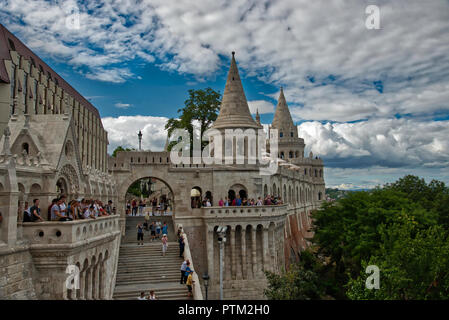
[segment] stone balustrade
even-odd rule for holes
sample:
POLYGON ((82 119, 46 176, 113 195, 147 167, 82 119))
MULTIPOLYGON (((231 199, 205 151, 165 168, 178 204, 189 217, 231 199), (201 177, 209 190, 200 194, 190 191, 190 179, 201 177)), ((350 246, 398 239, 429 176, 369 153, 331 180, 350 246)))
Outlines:
POLYGON ((286 214, 287 204, 281 205, 255 206, 240 206, 218 207, 203 207, 202 209, 205 217, 214 216, 218 218, 223 217, 265 217, 285 215, 286 214))
POLYGON ((60 222, 52 221, 25 223, 21 224, 24 239, 28 240, 30 251, 37 274, 35 276, 35 285, 37 296, 41 299, 73 299, 80 300, 89 299, 111 299, 115 282, 118 254, 120 242, 120 218, 117 214, 95 219, 90 219, 60 222), (79 281, 79 287, 71 290, 67 285, 67 270, 69 266, 76 267, 75 275, 79 281))
POLYGON ((111 215, 113 216, 99 217, 96 219, 87 219, 71 221, 66 221, 62 222, 54 221, 23 223, 23 236, 30 241, 32 245, 40 244, 44 245, 53 244, 71 244, 75 245, 79 242, 91 241, 96 238, 116 232, 120 232, 119 215, 111 215))
POLYGON ((182 230, 182 234, 181 234, 184 239, 184 251, 183 256, 184 254, 184 260, 189 260, 190 262, 190 268, 195 271, 192 276, 193 283, 192 287, 192 291, 194 300, 203 300, 203 295, 201 289, 201 285, 199 280, 198 273, 194 266, 193 260, 191 254, 190 248, 187 236, 184 232, 184 229, 183 229, 181 224, 177 224, 177 229, 181 228, 182 230))

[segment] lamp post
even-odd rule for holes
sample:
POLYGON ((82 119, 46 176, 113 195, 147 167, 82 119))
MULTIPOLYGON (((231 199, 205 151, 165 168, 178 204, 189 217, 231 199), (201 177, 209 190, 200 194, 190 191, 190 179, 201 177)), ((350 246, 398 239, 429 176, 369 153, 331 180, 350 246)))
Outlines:
POLYGON ((220 296, 220 300, 223 300, 223 268, 224 270, 223 261, 224 247, 226 240, 226 236, 227 226, 219 226, 217 230, 218 238, 218 242, 220 250, 220 296))
POLYGON ((207 270, 203 275, 204 286, 205 288, 206 300, 208 300, 208 282, 210 278, 207 272, 207 270))
POLYGON ((141 151, 141 146, 142 134, 140 130, 139 131, 138 135, 139 143, 139 151, 141 151))

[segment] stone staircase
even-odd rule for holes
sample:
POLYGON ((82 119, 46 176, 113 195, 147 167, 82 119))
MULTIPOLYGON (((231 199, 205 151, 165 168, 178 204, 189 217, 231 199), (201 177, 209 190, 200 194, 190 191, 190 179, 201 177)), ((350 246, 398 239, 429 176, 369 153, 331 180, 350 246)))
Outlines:
POLYGON ((166 221, 168 225, 168 236, 169 238, 168 249, 165 256, 162 256, 162 245, 160 240, 150 241, 150 233, 145 231, 144 240, 145 245, 137 245, 136 225, 140 222, 144 221, 143 217, 128 217, 126 223, 126 232, 121 244, 120 249, 115 291, 113 298, 122 300, 129 299, 136 299, 140 296, 140 292, 144 291, 147 296, 150 290, 154 290, 156 295, 160 299, 176 300, 183 299, 192 299, 187 296, 187 290, 186 286, 179 283, 180 277, 180 267, 183 261, 179 256, 179 248, 171 217, 152 217, 152 220, 159 220, 166 221))

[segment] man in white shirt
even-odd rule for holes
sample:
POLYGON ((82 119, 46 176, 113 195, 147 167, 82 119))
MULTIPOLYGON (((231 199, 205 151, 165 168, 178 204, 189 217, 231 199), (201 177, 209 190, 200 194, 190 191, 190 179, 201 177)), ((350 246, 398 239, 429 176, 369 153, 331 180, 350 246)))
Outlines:
POLYGON ((147 300, 145 297, 145 292, 141 292, 140 296, 136 299, 138 300, 147 300))

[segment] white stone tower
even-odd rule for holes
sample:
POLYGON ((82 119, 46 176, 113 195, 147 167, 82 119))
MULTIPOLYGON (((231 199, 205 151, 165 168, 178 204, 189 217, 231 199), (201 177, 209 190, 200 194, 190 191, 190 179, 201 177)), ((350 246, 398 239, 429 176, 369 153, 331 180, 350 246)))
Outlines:
POLYGON ((304 149, 305 145, 303 139, 298 137, 298 132, 297 128, 293 122, 283 91, 283 88, 281 87, 277 105, 273 121, 271 125, 270 129, 278 129, 278 157, 282 159, 287 160, 293 163, 297 163, 300 159, 304 158, 304 149))

